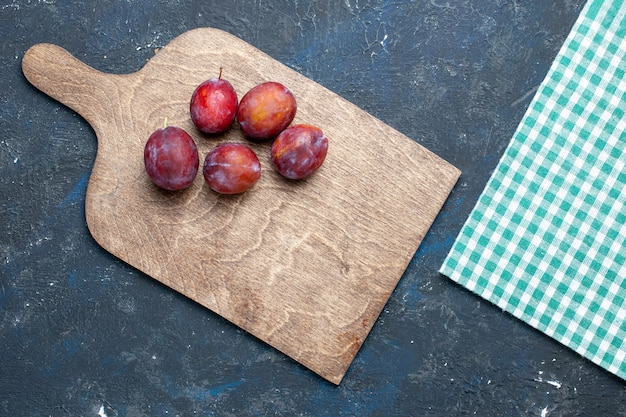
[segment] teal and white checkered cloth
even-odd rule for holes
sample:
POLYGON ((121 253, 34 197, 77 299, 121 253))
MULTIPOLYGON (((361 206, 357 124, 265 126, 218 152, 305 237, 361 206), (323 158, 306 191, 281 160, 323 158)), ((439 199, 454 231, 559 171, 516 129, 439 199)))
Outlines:
POLYGON ((626 3, 622 0, 590 0, 585 6, 529 107, 512 140, 445 260, 440 272, 620 377, 626 380, 626 18, 626 3))

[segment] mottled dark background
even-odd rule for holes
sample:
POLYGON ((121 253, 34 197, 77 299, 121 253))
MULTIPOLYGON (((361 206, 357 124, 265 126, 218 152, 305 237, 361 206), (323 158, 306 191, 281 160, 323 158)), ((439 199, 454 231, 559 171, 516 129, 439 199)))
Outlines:
POLYGON ((452 0, 176 1, 6 0, 0 1, 0 100, 0 416, 513 416, 626 416, 626 383, 438 274, 438 269, 585 2, 581 0, 507 0, 471 1, 452 0), (19 69, 25 49, 38 42, 59 44, 90 65, 105 72, 124 73, 138 71, 157 49, 188 29, 213 26, 232 33, 359 106, 459 167, 464 173, 340 386, 336 387, 246 333, 109 255, 90 237, 84 218, 84 197, 97 146, 94 132, 81 117, 32 88, 19 69))

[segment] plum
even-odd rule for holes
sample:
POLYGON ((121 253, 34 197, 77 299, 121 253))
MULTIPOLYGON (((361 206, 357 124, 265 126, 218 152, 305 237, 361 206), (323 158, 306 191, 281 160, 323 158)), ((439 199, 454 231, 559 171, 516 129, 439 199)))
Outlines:
POLYGON ((307 177, 315 172, 323 163, 326 157, 328 149, 328 139, 319 127, 307 124, 296 124, 285 129, 277 136, 272 145, 271 150, 271 159, 273 164, 281 175, 290 179, 301 179, 307 177))
POLYGON ((258 181, 261 175, 261 166, 257 156, 253 150, 246 145, 239 143, 227 142, 219 145, 212 149, 206 156, 203 168, 203 175, 206 182, 213 191, 223 194, 238 194, 248 190, 258 181))
POLYGON ((297 108, 297 104, 294 95, 283 84, 271 81, 259 84, 247 92, 242 98, 240 102, 236 117, 243 133, 250 138, 260 140, 272 138, 277 135, 291 123, 295 116, 297 108))
POLYGON ((184 129, 172 125, 155 130, 149 137, 144 148, 144 164, 148 175, 154 184, 164 189, 174 191, 189 187, 193 182, 197 174, 199 166, 199 157, 197 147, 193 139, 184 129))
POLYGON ((224 132, 231 126, 236 116, 238 108, 238 98, 236 93, 230 82, 222 78, 222 70, 220 69, 219 77, 209 79, 197 86, 192 95, 190 103, 190 112, 191 118, 195 126, 204 133, 215 134, 224 132))

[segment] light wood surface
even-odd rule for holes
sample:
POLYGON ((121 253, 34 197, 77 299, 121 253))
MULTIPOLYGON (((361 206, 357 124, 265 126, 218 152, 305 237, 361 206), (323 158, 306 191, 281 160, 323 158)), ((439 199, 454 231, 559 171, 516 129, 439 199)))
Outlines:
POLYGON ((23 59, 23 73, 33 85, 83 116, 96 132, 98 149, 86 196, 86 220, 92 236, 107 251, 256 336, 336 385, 340 382, 461 173, 445 161, 347 101, 235 37, 217 29, 203 28, 184 33, 163 48, 138 72, 131 74, 105 74, 87 66, 56 45, 38 44, 29 49, 23 59), (225 134, 211 137, 200 134, 189 119, 189 99, 198 83, 218 75, 220 66, 240 97, 260 81, 280 81, 293 91, 299 106, 294 122, 318 125, 330 139, 327 161, 316 174, 301 182, 287 181, 274 171, 268 155, 271 142, 253 143, 246 140, 236 125, 225 134), (180 192, 162 192, 151 183, 143 167, 143 148, 148 136, 168 118, 168 124, 185 128, 196 140, 202 159, 214 145, 226 141, 247 142, 257 153, 262 164, 262 177, 252 190, 237 196, 216 195, 205 184, 200 172, 191 188, 180 192))

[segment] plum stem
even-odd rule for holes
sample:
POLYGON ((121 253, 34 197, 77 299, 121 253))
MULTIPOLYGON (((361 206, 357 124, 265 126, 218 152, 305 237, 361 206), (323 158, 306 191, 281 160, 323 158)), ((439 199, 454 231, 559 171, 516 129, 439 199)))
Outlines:
POLYGON ((163 128, 166 128, 168 125, 168 120, 166 116, 164 119, 164 123, 163 128))
POLYGON ((222 75, 223 67, 220 67, 218 79, 221 79, 222 77, 222 75))

